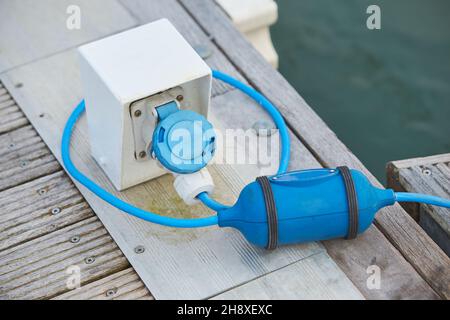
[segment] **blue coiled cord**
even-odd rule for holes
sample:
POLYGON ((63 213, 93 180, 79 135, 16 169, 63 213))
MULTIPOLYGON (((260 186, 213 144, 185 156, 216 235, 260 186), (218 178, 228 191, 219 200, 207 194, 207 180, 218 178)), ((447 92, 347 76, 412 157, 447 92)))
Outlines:
MULTIPOLYGON (((203 227, 217 224, 218 220, 217 215, 202 218, 184 219, 162 216, 152 212, 146 211, 127 203, 113 195, 98 185, 78 170, 73 163, 70 157, 70 143, 72 132, 77 120, 85 110, 85 102, 83 99, 71 114, 65 126, 63 133, 61 151, 63 163, 68 173, 76 180, 100 198, 117 208, 136 217, 140 218, 147 221, 171 227, 184 228, 203 227)), ((248 95, 256 101, 270 114, 279 130, 282 147, 280 163, 278 172, 282 173, 287 170, 290 154, 290 144, 287 127, 279 111, 262 95, 252 88, 225 74, 218 71, 213 71, 213 76, 239 89, 248 95)), ((215 211, 219 211, 228 208, 209 197, 208 193, 202 193, 198 197, 203 203, 215 211)))
MULTIPOLYGON (((108 192, 91 180, 77 169, 70 158, 70 142, 73 129, 78 119, 85 110, 85 103, 83 99, 71 114, 64 128, 62 139, 61 151, 63 163, 68 173, 76 180, 83 185, 89 190, 108 203, 123 211, 141 219, 158 224, 172 227, 185 228, 204 227, 214 225, 218 223, 218 219, 217 215, 202 218, 184 219, 162 216, 152 212, 146 211, 127 203, 108 192)), ((213 71, 213 77, 223 81, 235 87, 243 92, 260 104, 269 114, 272 118, 279 131, 282 147, 278 175, 287 171, 290 155, 290 142, 287 127, 280 113, 277 109, 270 101, 257 91, 241 82, 219 71, 213 71)), ((400 192, 395 194, 397 202, 420 202, 450 208, 450 200, 428 195, 409 193, 402 193, 400 192)), ((229 208, 229 207, 217 202, 206 193, 202 193, 197 196, 205 205, 216 211, 220 211, 229 208)))

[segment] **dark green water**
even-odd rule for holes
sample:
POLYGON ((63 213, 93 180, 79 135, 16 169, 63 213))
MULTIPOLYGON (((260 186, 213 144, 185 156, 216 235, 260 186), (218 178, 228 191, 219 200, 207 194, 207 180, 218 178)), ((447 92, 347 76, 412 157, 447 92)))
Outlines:
POLYGON ((340 138, 381 181, 385 181, 385 165, 387 161, 450 152, 450 0, 390 0, 382 1, 344 0, 278 0, 279 20, 271 29, 272 39, 280 58, 279 70, 340 138), (381 7, 381 30, 368 30, 366 26, 366 9, 372 3, 381 7))

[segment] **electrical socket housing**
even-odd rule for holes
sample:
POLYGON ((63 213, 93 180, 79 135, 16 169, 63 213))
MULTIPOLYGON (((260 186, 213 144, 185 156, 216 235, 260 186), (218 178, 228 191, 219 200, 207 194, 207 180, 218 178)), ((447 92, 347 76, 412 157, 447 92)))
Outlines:
POLYGON ((210 100, 211 84, 211 70, 208 66, 183 37, 167 19, 163 19, 84 45, 79 48, 81 75, 86 106, 87 117, 92 155, 119 191, 157 177, 167 172, 150 153, 151 138, 157 121, 155 108, 168 102, 175 101, 180 109, 192 110, 207 117, 210 100))

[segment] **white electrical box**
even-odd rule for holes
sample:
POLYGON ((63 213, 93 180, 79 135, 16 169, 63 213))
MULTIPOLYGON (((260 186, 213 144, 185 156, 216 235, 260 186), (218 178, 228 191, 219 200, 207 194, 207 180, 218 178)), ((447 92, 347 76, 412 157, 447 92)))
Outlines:
POLYGON ((103 169, 118 190, 122 190, 161 175, 166 172, 149 153, 152 136, 157 120, 155 116, 155 108, 174 100, 180 109, 189 109, 207 117, 211 87, 211 70, 196 52, 167 19, 162 19, 79 47, 81 71, 92 155, 103 169))

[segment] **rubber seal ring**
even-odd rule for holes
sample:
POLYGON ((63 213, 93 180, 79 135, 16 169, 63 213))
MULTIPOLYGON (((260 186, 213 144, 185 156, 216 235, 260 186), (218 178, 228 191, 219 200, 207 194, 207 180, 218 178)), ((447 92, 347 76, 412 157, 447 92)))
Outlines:
POLYGON ((273 192, 271 187, 270 182, 267 176, 261 176, 256 179, 259 183, 262 189, 264 198, 267 217, 268 229, 268 241, 266 249, 271 250, 275 249, 277 247, 278 239, 278 229, 277 212, 274 199, 273 192))
POLYGON ((356 191, 353 179, 350 171, 347 166, 342 166, 337 168, 340 172, 343 178, 344 183, 346 191, 347 197, 349 216, 349 222, 348 233, 346 239, 350 240, 356 238, 358 234, 359 218, 359 212, 356 191))

